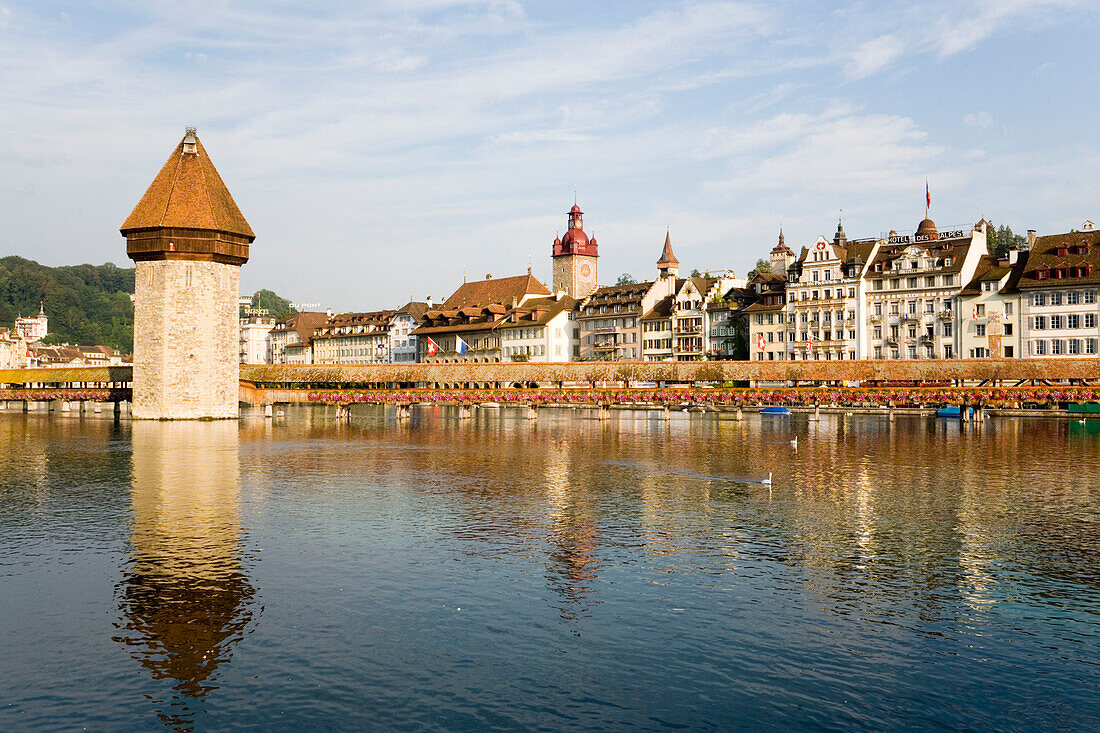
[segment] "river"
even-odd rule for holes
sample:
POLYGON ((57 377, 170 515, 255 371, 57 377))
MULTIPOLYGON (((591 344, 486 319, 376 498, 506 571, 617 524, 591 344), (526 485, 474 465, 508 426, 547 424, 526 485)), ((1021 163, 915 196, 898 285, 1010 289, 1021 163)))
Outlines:
POLYGON ((587 419, 586 411, 544 409, 531 421, 518 409, 479 410, 473 420, 457 420, 453 407, 414 408, 411 421, 387 420, 381 408, 365 408, 346 423, 321 408, 302 407, 271 420, 251 411, 238 422, 117 422, 109 415, 0 413, 0 730, 436 730, 1027 729, 1094 730, 1100 727, 1100 423, 999 417, 978 426, 911 416, 764 417, 675 413, 668 423, 654 413, 616 411, 610 420, 587 419))

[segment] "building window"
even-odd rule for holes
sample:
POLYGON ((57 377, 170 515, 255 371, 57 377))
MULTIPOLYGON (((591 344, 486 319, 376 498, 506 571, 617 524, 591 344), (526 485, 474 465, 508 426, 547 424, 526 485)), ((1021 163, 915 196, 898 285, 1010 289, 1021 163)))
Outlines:
POLYGON ((1089 313, 1084 315, 1084 328, 1096 328, 1096 314, 1089 313))
POLYGON ((1061 355, 1064 353, 1063 348, 1063 341, 1059 339, 1051 340, 1051 355, 1061 355))
POLYGON ((1062 305, 1062 293, 1058 292, 1052 292, 1049 297, 1051 306, 1058 306, 1062 305))
POLYGON ((1076 355, 1080 354, 1080 341, 1077 339, 1070 339, 1068 342, 1068 353, 1071 355, 1076 355))
POLYGON ((1045 330, 1046 326, 1047 320, 1045 316, 1035 316, 1033 319, 1033 328, 1036 330, 1045 330))
POLYGON ((949 337, 953 335, 953 325, 950 321, 943 323, 943 334, 945 337, 949 337))
POLYGON ((1085 354, 1097 354, 1097 339, 1085 339, 1085 354))
POLYGON ((1008 323, 1004 325, 1004 333, 1007 337, 1013 335, 1013 324, 1008 323))
POLYGON ((1063 317, 1060 315, 1052 315, 1050 318, 1050 325, 1051 329, 1061 329, 1063 326, 1063 317))
POLYGON ((986 334, 986 328, 985 324, 976 324, 976 335, 983 338, 986 334))
POLYGON ((1076 314, 1071 314, 1066 316, 1066 328, 1071 329, 1076 329, 1080 328, 1080 315, 1076 314))
POLYGON ((1041 356, 1046 354, 1046 342, 1043 340, 1038 340, 1033 342, 1033 354, 1041 356))

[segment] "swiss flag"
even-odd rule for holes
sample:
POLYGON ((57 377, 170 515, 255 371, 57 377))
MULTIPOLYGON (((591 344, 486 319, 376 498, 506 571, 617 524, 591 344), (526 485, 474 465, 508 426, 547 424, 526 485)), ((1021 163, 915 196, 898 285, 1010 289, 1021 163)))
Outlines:
POLYGON ((978 311, 976 305, 972 310, 972 317, 974 320, 978 320, 979 316, 978 311))
POLYGON ((428 356, 435 356, 439 349, 438 345, 430 337, 426 337, 427 342, 426 351, 428 356))
POLYGON ((757 340, 757 344, 760 351, 764 351, 766 347, 766 341, 764 336, 762 333, 758 335, 757 340))

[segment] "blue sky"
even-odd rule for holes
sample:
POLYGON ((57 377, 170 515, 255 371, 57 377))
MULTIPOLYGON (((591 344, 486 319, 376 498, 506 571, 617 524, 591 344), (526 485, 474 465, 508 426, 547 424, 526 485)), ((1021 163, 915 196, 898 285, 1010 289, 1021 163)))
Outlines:
POLYGON ((258 236, 241 277, 244 291, 267 286, 294 300, 363 311, 450 293, 463 279, 522 273, 530 261, 537 277, 549 281, 551 240, 564 228, 574 189, 601 246, 600 281, 611 282, 622 272, 651 278, 667 226, 683 268, 747 270, 772 247, 781 221, 791 246, 833 233, 840 210, 850 238, 913 229, 922 216, 925 177, 932 188, 932 216, 941 227, 962 227, 981 218, 1050 234, 1100 217, 1097 3, 1080 0, 955 0, 948 2, 543 2, 428 0, 369 2, 0 2, 0 195, 4 254, 17 254, 49 264, 128 263, 118 228, 188 126, 193 125, 258 236))

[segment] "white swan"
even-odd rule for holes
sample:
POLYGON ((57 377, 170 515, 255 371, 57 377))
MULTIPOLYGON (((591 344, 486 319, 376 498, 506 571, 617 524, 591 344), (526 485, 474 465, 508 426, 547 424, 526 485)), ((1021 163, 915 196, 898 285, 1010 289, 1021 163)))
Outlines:
POLYGON ((772 485, 772 474, 770 471, 767 477, 760 482, 764 485, 772 485))
POLYGON ((798 444, 798 440, 797 436, 790 441, 790 445, 793 447, 797 448, 798 444))

